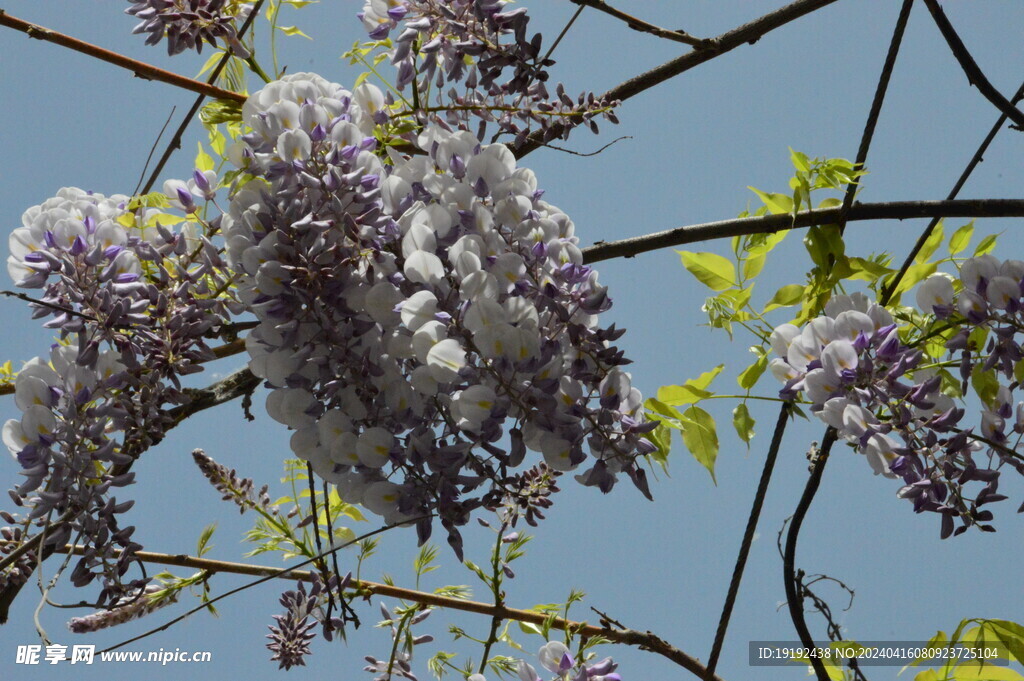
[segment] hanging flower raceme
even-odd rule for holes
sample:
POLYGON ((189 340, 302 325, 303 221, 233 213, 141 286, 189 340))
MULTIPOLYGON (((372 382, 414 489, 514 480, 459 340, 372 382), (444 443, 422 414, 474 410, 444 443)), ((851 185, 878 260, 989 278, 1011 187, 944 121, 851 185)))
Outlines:
MULTIPOLYGON (((990 531, 991 511, 980 509, 981 505, 1006 498, 997 493, 999 468, 1008 463, 1023 471, 1018 456, 1000 444, 1006 440, 1003 430, 1011 409, 1008 390, 1000 391, 995 412, 987 408, 982 415, 981 438, 973 436, 974 429, 958 426, 966 412, 941 390, 942 380, 935 368, 921 368, 923 352, 904 344, 889 312, 860 294, 837 296, 826 306, 825 314, 799 328, 791 324, 780 325, 771 335, 771 344, 777 356, 770 364, 771 373, 786 385, 780 395, 788 400, 802 396, 812 403, 811 410, 859 452, 865 455, 875 473, 905 481, 898 494, 913 501, 916 512, 931 511, 941 513, 943 538, 954 532, 954 518, 961 519, 957 534, 973 524, 990 531), (967 495, 966 484, 976 481, 985 484, 973 499, 967 495), (989 440, 987 459, 978 453, 986 448, 980 438, 989 440)), ((975 312, 978 293, 965 289, 957 304, 950 279, 938 274, 921 285, 917 299, 924 312, 949 320, 958 308, 968 308, 970 326, 983 322, 975 312)), ((959 334, 947 345, 953 349, 962 338, 959 334)), ((970 263, 963 268, 969 272, 974 265, 970 263)))
POLYGON ((545 131, 545 142, 559 136, 567 138, 572 128, 585 124, 597 133, 597 117, 618 123, 612 109, 619 103, 584 92, 573 100, 559 83, 552 98, 547 88, 548 68, 555 63, 542 52, 542 35, 527 33, 529 19, 526 9, 502 0, 367 0, 359 17, 372 40, 383 40, 400 27, 389 55, 397 70, 396 89, 401 93, 413 85, 419 93, 436 92, 436 102, 420 102, 422 119, 441 122, 452 128, 476 129, 478 138, 483 139, 488 122, 496 124, 500 132, 516 136, 517 145, 535 128, 545 131), (557 135, 551 123, 560 123, 557 135))
POLYGON ((118 503, 110 492, 133 481, 125 467, 144 449, 160 439, 173 420, 163 406, 187 402, 177 377, 200 370, 200 363, 213 357, 203 338, 228 314, 212 289, 226 282, 219 277, 220 257, 211 243, 187 227, 176 233, 158 224, 152 208, 129 212, 127 196, 108 197, 69 187, 23 215, 23 226, 11 233, 8 270, 18 286, 43 290, 39 302, 31 304, 37 317, 50 317, 45 326, 59 330, 61 340, 46 357, 29 361, 15 379, 15 401, 23 416, 5 423, 2 439, 21 465, 25 480, 12 494, 39 521, 70 515, 70 519, 49 532, 48 539, 55 544, 67 541, 73 532, 80 532, 92 545, 76 566, 72 580, 82 585, 104 572, 107 582, 106 596, 112 599, 140 585, 118 585, 138 545, 131 540, 133 527, 121 528, 116 517, 131 507, 131 502, 118 503), (122 550, 118 558, 111 553, 115 545, 122 550))
POLYGON ((128 0, 132 5, 124 12, 141 20, 132 33, 148 33, 146 45, 155 45, 166 37, 169 55, 175 55, 192 48, 201 53, 204 41, 215 47, 219 41, 233 49, 236 55, 245 58, 250 54, 238 38, 235 22, 246 17, 252 9, 253 3, 236 0, 128 0))
MULTIPOLYGON (((294 74, 254 94, 244 106, 245 121, 253 130, 236 158, 255 179, 236 192, 223 223, 230 261, 237 269, 238 295, 261 320, 246 341, 252 371, 274 388, 267 401, 269 415, 295 430, 291 448, 343 494, 391 522, 405 522, 436 512, 458 548, 457 527, 481 504, 498 505, 516 479, 508 474, 533 449, 554 470, 570 471, 590 460, 590 468, 577 479, 608 492, 622 471, 647 494, 645 476, 634 460, 654 448, 646 439, 639 392, 631 385, 622 352, 610 344, 623 332, 598 326, 597 315, 611 303, 594 270, 584 265, 570 218, 543 199, 532 171, 518 167, 504 145, 482 146, 472 134, 428 127, 416 140, 426 155, 406 157, 391 153, 385 165, 375 153, 374 124, 381 120, 379 90, 364 84, 351 93, 312 74, 294 74)), ((430 520, 419 521, 421 537, 429 535, 430 520)))

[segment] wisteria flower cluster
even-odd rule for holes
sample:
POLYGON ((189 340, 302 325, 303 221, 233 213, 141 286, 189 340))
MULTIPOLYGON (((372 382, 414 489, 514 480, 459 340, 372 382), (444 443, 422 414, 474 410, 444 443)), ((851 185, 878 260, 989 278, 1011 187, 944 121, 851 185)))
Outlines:
POLYGON ((381 92, 365 83, 351 93, 312 74, 293 74, 255 93, 242 109, 252 132, 235 158, 254 179, 235 193, 223 222, 230 262, 237 271, 238 296, 261 321, 247 339, 251 370, 274 389, 266 402, 269 415, 295 430, 291 448, 348 499, 396 523, 417 520, 422 540, 430 534, 429 514, 437 513, 459 551, 457 526, 465 523, 474 507, 497 504, 510 490, 508 470, 523 462, 527 449, 538 452, 557 471, 574 470, 592 454, 592 466, 577 479, 608 492, 623 471, 646 493, 646 479, 634 459, 654 449, 645 438, 640 394, 631 384, 622 352, 610 344, 623 332, 599 327, 596 318, 611 302, 595 271, 583 264, 570 218, 542 198, 533 172, 517 167, 504 145, 483 146, 472 134, 430 127, 416 141, 426 154, 406 157, 391 152, 386 165, 375 153, 374 124, 379 119, 381 92), (480 497, 470 496, 488 481, 492 484, 480 497))
POLYGON ((331 631, 343 629, 344 623, 341 618, 331 617, 329 608, 323 606, 334 597, 341 597, 351 581, 351 574, 339 579, 335 574, 326 583, 315 576, 308 592, 301 581, 297 590, 287 591, 278 600, 285 610, 284 614, 274 616, 277 625, 269 626, 271 633, 266 636, 270 641, 266 647, 274 653, 271 659, 279 663, 279 668, 287 670, 295 666, 305 666, 305 656, 311 654, 310 643, 316 636, 315 629, 320 623, 327 639, 332 639, 331 631))
MULTIPOLYGON (((771 344, 777 356, 769 365, 774 376, 785 384, 780 396, 790 400, 802 395, 812 403, 811 410, 867 459, 875 473, 905 481, 898 496, 912 500, 916 512, 931 511, 942 515, 942 537, 954 534, 954 519, 960 519, 957 535, 973 525, 990 532, 992 513, 981 506, 1007 498, 997 493, 1000 468, 1009 464, 1024 474, 1020 458, 1007 443, 1006 422, 1013 410, 1009 387, 1001 386, 994 399, 982 412, 980 437, 960 425, 966 411, 940 390, 942 381, 935 368, 923 367, 923 352, 904 343, 890 313, 861 294, 833 297, 822 315, 801 328, 784 323, 771 334, 771 344), (966 484, 977 481, 984 486, 973 498, 967 495, 966 484)), ((1003 281, 996 282, 992 295, 998 299, 998 308, 987 303, 986 284, 1002 271, 1013 270, 1017 265, 993 263, 985 256, 967 261, 961 269, 965 290, 956 297, 952 279, 938 274, 921 284, 917 299, 923 311, 949 321, 959 308, 971 329, 980 324, 996 326, 988 357, 982 361, 985 370, 997 366, 1012 377, 1013 361, 999 363, 998 356, 1021 358, 1019 347, 1011 340, 1016 328, 988 313, 1014 306, 1002 296, 1003 281)), ((950 350, 965 349, 970 329, 965 327, 946 344, 950 350)), ((962 367, 965 385, 975 361, 967 350, 962 367)), ((1014 283, 1016 300, 1020 299, 1024 266, 1014 283)), ((1024 434, 1024 419, 1018 419, 1013 431, 1024 434)))
POLYGON ((82 634, 94 632, 146 616, 159 609, 176 602, 177 596, 175 592, 163 598, 153 598, 165 588, 158 584, 150 584, 145 587, 120 599, 108 609, 99 611, 82 617, 71 618, 68 623, 69 630, 73 633, 82 634))
POLYGON ((64 518, 47 537, 49 544, 62 544, 76 532, 91 545, 73 571, 72 580, 81 585, 104 573, 107 599, 125 595, 118 581, 132 563, 132 554, 140 546, 131 540, 134 527, 120 528, 116 518, 133 504, 129 501, 118 503, 110 492, 133 481, 127 467, 142 450, 160 440, 174 418, 162 407, 187 401, 177 377, 196 372, 212 355, 203 338, 229 314, 211 288, 224 284, 218 251, 206 238, 184 229, 177 233, 151 222, 153 209, 128 210, 128 196, 104 196, 69 187, 23 215, 23 226, 11 233, 8 271, 19 286, 44 292, 33 306, 37 317, 50 317, 45 326, 59 330, 61 338, 46 358, 31 359, 15 378, 15 401, 23 415, 4 424, 3 440, 22 467, 25 480, 12 494, 18 503, 30 506, 29 518, 39 522, 64 518), (116 545, 123 550, 116 559, 111 552, 116 545))
MULTIPOLYGON (((555 675, 550 681, 621 681, 621 676, 615 672, 618 666, 610 657, 589 664, 575 659, 565 644, 561 641, 553 640, 543 645, 538 652, 537 658, 542 668, 555 675)), ((544 681, 535 668, 524 660, 519 660, 516 671, 520 681, 544 681)), ((481 673, 469 676, 467 681, 487 681, 481 673)))
POLYGON ((243 2, 239 0, 127 0, 132 4, 124 13, 137 17, 141 21, 133 30, 134 34, 147 33, 146 45, 156 45, 166 37, 168 53, 174 55, 193 49, 200 53, 204 42, 216 47, 218 41, 234 49, 235 54, 243 58, 248 56, 248 51, 238 38, 235 22, 246 17, 252 9, 252 2, 243 2))
POLYGON ((525 7, 510 8, 506 0, 368 0, 359 16, 372 39, 383 40, 398 29, 390 55, 397 72, 396 88, 402 93, 412 86, 417 97, 436 92, 436 108, 424 100, 416 107, 429 114, 420 122, 441 121, 454 128, 469 129, 475 126, 478 138, 484 140, 488 123, 495 123, 500 133, 515 135, 515 144, 521 144, 533 129, 544 130, 544 141, 568 136, 574 126, 587 125, 596 133, 598 116, 617 124, 613 108, 618 104, 585 92, 573 100, 559 83, 552 98, 546 84, 553 61, 542 53, 542 35, 527 35, 528 18, 525 7), (550 127, 553 120, 562 124, 559 128, 550 127))

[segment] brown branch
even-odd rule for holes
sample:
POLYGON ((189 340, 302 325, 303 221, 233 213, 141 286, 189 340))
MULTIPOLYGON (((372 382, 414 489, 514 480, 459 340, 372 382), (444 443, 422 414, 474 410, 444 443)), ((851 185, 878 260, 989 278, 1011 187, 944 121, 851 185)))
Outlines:
MULTIPOLYGON (((459 599, 427 592, 367 581, 351 580, 352 588, 370 594, 392 597, 422 604, 540 625, 548 621, 547 615, 541 612, 497 606, 493 604, 459 599)), ((617 627, 592 625, 556 617, 551 626, 555 629, 572 632, 587 637, 601 636, 614 642, 637 646, 667 657, 701 678, 706 675, 706 668, 695 658, 667 643, 651 633, 617 627)), ((219 572, 259 577, 276 577, 298 581, 311 581, 315 575, 313 571, 295 570, 284 571, 273 567, 215 560, 182 554, 173 555, 139 550, 133 556, 147 563, 183 567, 215 573, 219 572)), ((56 553, 83 555, 87 547, 79 545, 66 545, 56 549, 56 553)), ((723 681, 715 675, 715 681, 723 681)))
POLYGON ((628 27, 639 32, 646 33, 662 38, 686 44, 695 47, 707 47, 709 40, 695 37, 681 30, 671 30, 662 28, 617 9, 609 5, 603 0, 570 0, 574 4, 589 7, 610 15, 626 23, 628 27))
MULTIPOLYGON (((707 41, 706 47, 696 49, 653 69, 628 80, 601 95, 600 99, 615 100, 625 100, 669 79, 746 43, 754 43, 765 34, 790 22, 836 1, 832 0, 798 0, 792 3, 707 41)), ((563 123, 556 123, 546 130, 535 131, 521 145, 512 147, 516 157, 520 158, 544 145, 545 134, 553 134, 556 138, 564 129, 563 123)))
MULTIPOLYGON (((836 223, 841 215, 841 207, 803 211, 796 214, 781 214, 742 218, 690 225, 651 234, 610 242, 600 242, 583 250, 584 260, 587 264, 619 257, 632 257, 640 253, 667 247, 721 238, 760 233, 774 232, 786 229, 836 223)), ((979 199, 944 201, 902 201, 871 203, 854 203, 846 217, 848 221, 934 217, 1024 217, 1024 199, 979 199)))
POLYGON ((25 33, 31 38, 47 41, 88 55, 129 70, 140 78, 165 82, 174 86, 218 99, 242 102, 246 101, 246 95, 221 88, 174 73, 103 48, 15 17, 0 9, 0 24, 25 33))
POLYGON ((990 83, 973 58, 949 21, 941 7, 936 0, 924 0, 925 4, 955 57, 966 75, 970 84, 978 88, 979 92, 1019 127, 1024 127, 1024 114, 1018 109, 990 83))

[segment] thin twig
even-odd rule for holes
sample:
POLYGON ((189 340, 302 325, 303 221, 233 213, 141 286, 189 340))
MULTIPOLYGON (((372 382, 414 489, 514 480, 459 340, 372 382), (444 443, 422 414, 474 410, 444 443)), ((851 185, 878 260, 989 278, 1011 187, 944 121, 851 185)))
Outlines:
MULTIPOLYGON (((601 99, 624 101, 673 77, 747 43, 754 43, 767 33, 805 15, 832 3, 837 0, 798 0, 792 3, 710 40, 708 47, 694 50, 622 83, 601 95, 601 99)), ((556 123, 545 130, 534 131, 521 145, 511 147, 515 156, 520 158, 543 146, 546 133, 557 137, 564 128, 563 123, 556 123)))
POLYGON ((712 649, 708 659, 708 678, 713 677, 721 653, 732 612, 760 515, 790 413, 789 403, 785 403, 780 410, 748 520, 717 629, 712 649))
MULTIPOLYGON (((947 196, 947 200, 954 200, 976 167, 981 163, 986 152, 996 136, 1008 119, 1007 113, 1003 112, 999 117, 974 154, 963 171, 952 189, 947 196)), ((885 305, 889 302, 899 282, 909 269, 920 251, 942 218, 934 217, 925 228, 891 283, 884 288, 880 298, 880 304, 885 305)), ((1024 82, 1023 81, 1012 100, 1015 105, 1024 99, 1024 82)))
MULTIPOLYGON (((713 239, 760 233, 776 232, 794 227, 802 227, 837 223, 841 216, 841 207, 801 211, 795 214, 780 214, 724 220, 685 226, 646 235, 609 242, 599 242, 583 250, 584 260, 589 263, 620 257, 633 257, 637 254, 668 247, 713 239)), ((871 203, 854 203, 846 217, 848 221, 919 218, 926 217, 1024 217, 1024 199, 982 199, 977 200, 926 201, 902 201, 871 203)))
POLYGON ((159 132, 156 139, 148 152, 143 168, 140 174, 138 182, 132 192, 132 196, 137 196, 140 188, 145 177, 154 153, 162 138, 176 111, 177 107, 173 105, 170 112, 159 132))
POLYGON ((973 58, 949 21, 941 7, 936 0, 924 0, 925 4, 956 59, 965 73, 970 84, 978 88, 979 92, 1018 126, 1024 127, 1024 113, 1019 110, 996 89, 989 81, 973 58))
POLYGON ((137 60, 24 20, 19 19, 0 9, 0 24, 25 33, 32 38, 47 41, 88 55, 129 70, 140 78, 159 81, 214 98, 242 102, 246 101, 246 95, 221 88, 177 74, 137 60))
POLYGON ((682 43, 699 48, 706 47, 710 41, 695 37, 682 30, 671 30, 663 28, 633 16, 609 5, 603 0, 569 0, 575 4, 592 8, 605 13, 622 21, 630 28, 639 32, 646 33, 662 38, 682 43))

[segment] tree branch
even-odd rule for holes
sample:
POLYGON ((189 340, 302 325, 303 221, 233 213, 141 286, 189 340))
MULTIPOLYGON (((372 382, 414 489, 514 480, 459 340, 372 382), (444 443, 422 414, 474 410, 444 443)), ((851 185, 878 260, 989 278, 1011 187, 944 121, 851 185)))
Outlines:
MULTIPOLYGON (((807 626, 803 608, 803 594, 798 592, 797 586, 801 577, 797 576, 795 568, 795 555, 798 538, 801 527, 819 486, 825 466, 836 438, 836 430, 828 427, 823 443, 812 462, 812 468, 802 496, 790 523, 786 540, 783 566, 785 589, 789 612, 803 647, 810 649, 815 648, 815 644, 807 626)), ((810 662, 819 681, 831 681, 819 656, 810 656, 810 662)))
POLYGON ((15 17, 0 9, 0 24, 25 33, 31 38, 47 41, 91 56, 131 71, 137 76, 144 79, 162 81, 181 88, 218 99, 229 100, 245 103, 246 95, 227 90, 162 69, 147 63, 132 59, 123 55, 15 17))
MULTIPOLYGON (((397 598, 422 604, 540 625, 548 621, 548 616, 541 612, 510 608, 487 603, 466 600, 369 581, 351 580, 351 588, 370 594, 397 598)), ((587 637, 600 636, 615 642, 634 646, 663 655, 701 678, 706 678, 707 670, 697 659, 667 643, 651 633, 608 625, 598 626, 556 617, 551 624, 552 628, 575 633, 587 637)), ((183 567, 215 573, 225 573, 259 577, 273 577, 298 581, 311 581, 315 575, 314 571, 288 570, 266 566, 215 560, 182 554, 166 554, 139 550, 133 556, 147 563, 183 567)), ((83 555, 87 547, 79 545, 65 545, 56 549, 55 553, 83 555)), ((714 681, 722 681, 721 677, 713 676, 714 681)))
POLYGON ((589 7, 610 15, 626 23, 628 27, 639 32, 651 34, 658 37, 682 43, 695 47, 707 47, 710 42, 706 39, 697 38, 681 30, 668 30, 655 25, 626 13, 609 5, 603 0, 570 0, 573 4, 589 7))
POLYGON ((973 58, 949 21, 941 7, 936 0, 924 0, 925 4, 955 57, 966 75, 970 84, 976 87, 980 93, 1018 126, 1024 127, 1024 114, 1000 93, 989 81, 973 58))
MULTIPOLYGON (((600 98, 612 100, 625 100, 669 79, 746 43, 754 43, 766 33, 836 1, 832 0, 799 0, 709 40, 706 47, 697 48, 675 59, 626 81, 604 93, 600 98)), ((564 128, 564 124, 556 123, 546 130, 534 131, 521 146, 511 146, 516 157, 520 158, 544 145, 545 134, 553 134, 557 137, 564 128)))
POLYGON ((724 643, 726 633, 760 515, 790 413, 790 403, 785 403, 780 409, 779 414, 748 520, 719 622, 707 667, 707 679, 713 677, 724 643))
MULTIPOLYGON (((772 232, 794 228, 836 223, 841 217, 841 207, 802 211, 796 214, 780 214, 724 220, 685 226, 651 234, 609 242, 599 242, 582 250, 587 264, 619 257, 632 257, 640 253, 678 245, 734 236, 772 232)), ((978 199, 974 200, 926 201, 900 201, 873 203, 854 203, 846 217, 848 221, 934 217, 1024 217, 1024 199, 978 199)))

